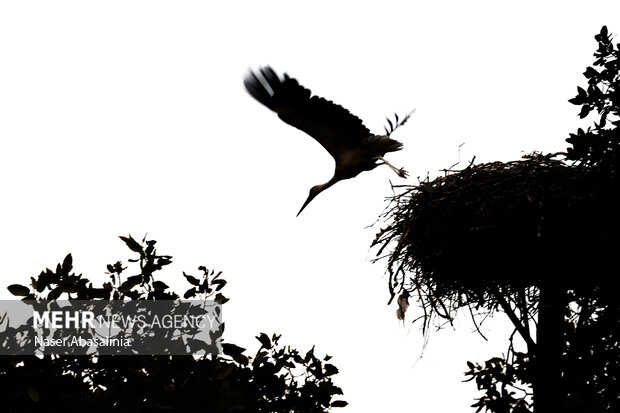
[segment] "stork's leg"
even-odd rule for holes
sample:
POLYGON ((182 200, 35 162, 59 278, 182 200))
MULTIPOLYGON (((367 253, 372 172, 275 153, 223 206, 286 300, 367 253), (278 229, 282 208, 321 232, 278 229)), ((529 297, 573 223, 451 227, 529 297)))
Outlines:
POLYGON ((406 178, 408 176, 408 172, 403 168, 399 169, 395 167, 390 163, 382 156, 377 156, 375 159, 382 161, 383 163, 384 164, 391 168, 398 176, 402 178, 406 178))

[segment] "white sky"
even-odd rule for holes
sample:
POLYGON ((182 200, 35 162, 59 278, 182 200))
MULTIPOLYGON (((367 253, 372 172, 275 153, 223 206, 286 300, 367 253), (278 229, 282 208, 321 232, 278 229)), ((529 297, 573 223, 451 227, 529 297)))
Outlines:
MULTIPOLYGON (((604 23, 619 34, 619 1, 570 2, 374 2, 286 2, 124 1, 0 2, 0 249, 1 267, 0 298, 10 298, 5 286, 23 282, 73 252, 76 270, 103 282, 106 263, 128 258, 128 250, 116 236, 130 233, 140 239, 146 232, 159 242, 159 252, 173 255, 175 260, 162 280, 184 292, 181 271, 197 273, 199 264, 224 271, 230 302, 225 306, 226 340, 256 350, 258 332, 283 334, 282 342, 304 351, 316 344, 318 354, 330 354, 341 373, 334 379, 344 390, 349 412, 397 411, 467 412, 478 394, 473 383, 462 383, 466 360, 481 361, 506 351, 508 327, 498 318, 482 328, 494 338, 488 343, 472 332, 472 324, 464 319, 455 328, 432 334, 422 360, 423 337, 416 326, 399 324, 389 306, 384 263, 371 264, 370 244, 379 227, 365 228, 376 220, 391 192, 388 181, 403 183, 386 166, 341 183, 317 197, 298 218, 294 217, 312 185, 327 181, 333 173, 333 160, 315 141, 287 125, 247 95, 241 82, 247 68, 268 64, 299 79, 302 84, 349 109, 379 134, 387 116, 417 108, 410 122, 393 136, 405 143, 404 150, 388 157, 396 166, 403 166, 415 177, 434 176, 458 160, 460 143, 463 166, 475 155, 477 161, 513 160, 530 151, 563 151, 567 134, 576 128, 578 108, 569 104, 596 47, 593 37, 604 23)), ((408 320, 420 312, 412 305, 408 320)))

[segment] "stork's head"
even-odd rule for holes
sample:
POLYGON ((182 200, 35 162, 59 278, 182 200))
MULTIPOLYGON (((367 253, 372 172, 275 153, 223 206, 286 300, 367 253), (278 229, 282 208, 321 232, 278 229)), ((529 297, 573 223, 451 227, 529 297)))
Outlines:
POLYGON ((298 216, 304 209, 316 196, 327 188, 328 187, 324 184, 322 185, 317 185, 311 188, 309 192, 309 194, 306 200, 299 211, 297 215, 298 216))

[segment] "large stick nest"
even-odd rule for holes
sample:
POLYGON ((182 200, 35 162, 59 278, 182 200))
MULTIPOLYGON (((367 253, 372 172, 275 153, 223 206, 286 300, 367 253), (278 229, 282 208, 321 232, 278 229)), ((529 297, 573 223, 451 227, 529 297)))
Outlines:
POLYGON ((394 196, 384 214, 388 226, 381 230, 373 244, 381 246, 377 256, 387 253, 392 298, 401 291, 432 290, 434 298, 451 298, 461 304, 464 296, 470 304, 473 296, 482 300, 489 288, 509 289, 537 285, 540 281, 563 282, 571 289, 571 284, 592 281, 610 280, 618 275, 618 258, 620 254, 618 185, 604 175, 590 169, 567 164, 557 155, 534 154, 512 162, 495 162, 471 166, 459 171, 447 171, 445 176, 413 186, 394 196))

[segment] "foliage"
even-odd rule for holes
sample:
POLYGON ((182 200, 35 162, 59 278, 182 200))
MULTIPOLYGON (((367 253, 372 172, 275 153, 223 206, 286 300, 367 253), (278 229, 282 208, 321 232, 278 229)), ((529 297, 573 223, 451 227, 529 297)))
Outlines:
POLYGON ((475 380, 478 389, 486 392, 472 407, 476 407, 478 412, 484 408, 489 411, 500 413, 528 413, 530 404, 529 400, 531 395, 528 386, 532 381, 531 367, 528 354, 519 352, 512 352, 510 361, 499 357, 495 357, 488 360, 482 365, 468 362, 469 371, 464 374, 471 377, 465 381, 475 380))
MULTIPOLYGON (((139 412, 176 411, 226 412, 239 411, 266 412, 327 412, 333 407, 343 407, 348 403, 332 399, 343 392, 331 382, 338 369, 328 362, 330 357, 318 358, 312 349, 303 355, 296 350, 279 345, 280 336, 261 334, 257 338, 262 345, 255 356, 246 356, 244 348, 228 343, 222 345, 224 354, 197 358, 190 356, 63 356, 59 357, 7 356, 0 358, 0 386, 2 390, 4 411, 13 412, 63 411, 68 412, 89 410, 94 412, 123 411, 139 412)), ((25 299, 46 299, 115 300, 161 300, 180 298, 165 282, 156 279, 155 274, 173 261, 171 256, 157 254, 156 241, 143 239, 141 243, 129 236, 120 238, 139 257, 128 260, 128 266, 139 267, 137 273, 128 276, 128 267, 119 261, 106 267, 110 281, 96 288, 88 278, 74 272, 70 253, 55 269, 42 271, 37 278, 31 278, 30 287, 16 284, 7 287, 10 292, 25 299)), ((200 266, 201 275, 182 274, 192 286, 184 293, 185 298, 215 299, 223 303, 229 300, 220 293, 226 282, 219 273, 200 266)), ((0 342, 6 341, 9 329, 0 334, 0 342)))
POLYGON ((617 285, 595 285, 585 291, 569 291, 570 309, 565 328, 566 347, 563 357, 565 387, 568 395, 566 412, 613 412, 620 411, 620 305, 617 294, 617 285))
POLYGON ((572 145, 567 151, 567 159, 579 161, 587 166, 599 168, 606 173, 617 176, 620 164, 620 111, 620 42, 614 46, 607 28, 604 25, 599 34, 594 37, 598 43, 598 48, 594 55, 596 59, 593 65, 587 68, 583 75, 588 79, 588 85, 586 89, 578 87, 578 95, 568 101, 574 104, 581 105, 580 117, 584 118, 594 111, 597 115, 598 122, 594 122, 594 127, 588 127, 585 131, 580 128, 566 140, 572 145))
POLYGON ((414 110, 406 114, 403 118, 399 118, 398 114, 394 113, 394 122, 391 121, 390 118, 385 118, 389 126, 384 126, 385 133, 388 137, 400 127, 404 125, 408 121, 415 111, 415 108, 414 110))

